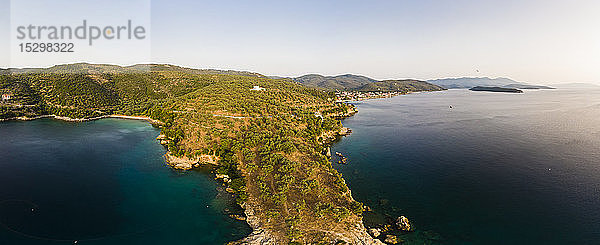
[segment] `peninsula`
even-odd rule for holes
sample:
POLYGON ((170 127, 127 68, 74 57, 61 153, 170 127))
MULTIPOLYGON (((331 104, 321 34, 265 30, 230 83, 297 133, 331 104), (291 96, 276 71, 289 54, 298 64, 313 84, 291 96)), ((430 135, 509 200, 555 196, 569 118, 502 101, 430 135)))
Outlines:
MULTIPOLYGON (((290 79, 272 79, 257 73, 230 71, 192 69, 171 65, 136 65, 127 67, 81 63, 36 69, 13 69, 0 75, 0 92, 7 95, 0 105, 0 120, 24 120, 46 117, 75 121, 93 120, 108 117, 116 117, 147 120, 162 130, 158 139, 168 150, 166 159, 173 168, 188 169, 204 164, 214 165, 214 172, 245 210, 245 217, 237 217, 245 220, 253 229, 252 234, 243 240, 232 242, 238 244, 340 243, 355 244, 382 244, 367 233, 362 221, 363 204, 353 199, 341 175, 332 166, 327 153, 331 142, 337 137, 348 133, 339 120, 355 113, 355 108, 349 104, 336 102, 336 92, 302 85, 290 79)), ((422 82, 423 88, 413 88, 407 92, 441 90, 437 86, 422 82)), ((393 86, 399 93, 401 83, 396 81, 376 86, 393 86)))

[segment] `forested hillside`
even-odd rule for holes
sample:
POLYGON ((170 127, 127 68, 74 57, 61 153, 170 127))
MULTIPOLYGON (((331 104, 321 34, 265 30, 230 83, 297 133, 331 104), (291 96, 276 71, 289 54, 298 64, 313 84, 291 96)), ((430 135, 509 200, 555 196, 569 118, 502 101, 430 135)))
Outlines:
MULTIPOLYGON (((212 70, 200 70, 168 65, 138 65, 126 67, 82 63, 35 69, 15 69, 0 75, 0 93, 11 96, 0 103, 0 119, 20 118, 25 119, 43 115, 54 115, 71 118, 90 118, 108 115, 142 116, 161 121, 161 143, 168 147, 168 161, 188 161, 190 167, 205 163, 215 164, 215 173, 223 177, 224 182, 247 212, 248 222, 258 233, 259 239, 280 243, 332 243, 343 241, 350 243, 374 242, 362 225, 362 204, 352 199, 348 188, 339 173, 333 168, 326 154, 329 142, 344 131, 339 119, 354 113, 354 106, 336 102, 333 91, 304 86, 288 79, 271 79, 256 73, 212 70)), ((351 79, 355 91, 393 91, 406 92, 440 90, 437 86, 419 81, 373 81, 367 78, 348 75, 337 79, 351 79)))
POLYGON ((74 118, 86 118, 114 114, 149 117, 162 121, 161 134, 165 135, 166 146, 173 157, 184 159, 198 159, 202 156, 213 156, 216 161, 216 173, 228 175, 227 184, 242 205, 253 214, 254 228, 259 227, 274 241, 282 243, 294 242, 307 243, 328 243, 344 240, 351 243, 358 233, 365 234, 361 221, 362 204, 353 200, 340 174, 333 169, 324 152, 327 142, 342 128, 339 118, 353 111, 350 105, 333 103, 333 94, 306 87, 287 80, 275 80, 252 74, 196 70, 165 65, 123 67, 85 64, 75 64, 42 69, 17 70, 10 74, 0 75, 0 89, 3 94, 10 94, 11 98, 0 105, 0 118, 29 117, 50 114, 74 118), (263 90, 250 90, 259 85, 263 90))
POLYGON ((405 92, 430 91, 435 91, 444 90, 443 88, 423 81, 413 80, 387 80, 383 81, 375 82, 364 85, 356 90, 358 91, 365 92, 375 92, 379 91, 388 92, 394 92, 398 91, 405 92))
POLYGON ((324 89, 329 90, 350 90, 359 88, 365 85, 376 81, 376 80, 363 76, 357 75, 353 75, 349 74, 336 76, 325 76, 314 74, 310 74, 299 77, 293 79, 293 80, 306 86, 324 89))
POLYGON ((329 91, 363 92, 403 92, 426 91, 444 90, 442 87, 424 81, 412 80, 389 80, 379 81, 364 76, 348 74, 336 76, 323 76, 321 75, 312 74, 294 78, 293 80, 306 86, 322 89, 329 91))

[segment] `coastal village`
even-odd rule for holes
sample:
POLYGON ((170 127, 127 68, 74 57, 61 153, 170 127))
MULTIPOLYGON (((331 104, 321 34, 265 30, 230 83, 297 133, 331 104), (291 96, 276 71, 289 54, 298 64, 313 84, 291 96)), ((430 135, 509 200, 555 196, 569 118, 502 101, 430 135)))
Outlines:
POLYGON ((336 98, 336 102, 358 101, 370 99, 383 98, 389 98, 394 96, 406 94, 406 92, 397 91, 391 92, 371 92, 351 91, 337 91, 335 92, 336 98))

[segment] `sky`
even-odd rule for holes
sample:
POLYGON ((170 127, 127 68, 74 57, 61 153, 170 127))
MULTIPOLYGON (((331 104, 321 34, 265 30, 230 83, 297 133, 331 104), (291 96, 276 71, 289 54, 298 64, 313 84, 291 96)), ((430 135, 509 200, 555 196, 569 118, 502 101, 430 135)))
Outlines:
MULTIPOLYGON (((468 1, 464 0, 442 1, 422 0, 416 1, 352 1, 305 0, 301 1, 245 1, 134 0, 150 2, 150 11, 132 4, 121 6, 117 0, 98 1, 90 0, 83 3, 95 11, 83 11, 63 3, 60 8, 48 6, 36 11, 72 16, 77 20, 89 18, 102 23, 118 19, 136 18, 148 14, 149 22, 140 21, 149 28, 148 48, 142 60, 136 60, 137 56, 128 54, 136 43, 111 44, 106 41, 93 46, 93 52, 53 60, 50 56, 19 59, 15 54, 14 31, 10 27, 11 22, 28 21, 25 15, 11 13, 10 0, 0 0, 0 67, 27 66, 50 66, 56 63, 90 62, 127 65, 134 63, 167 63, 197 68, 211 68, 253 71, 268 75, 297 76, 312 73, 334 75, 351 73, 364 75, 377 79, 428 79, 470 76, 507 77, 520 81, 541 84, 580 82, 600 83, 600 0, 569 1, 561 0, 490 0, 468 1), (99 4, 116 8, 104 7, 98 10, 99 4)), ((13 5, 28 1, 42 0, 13 0, 13 5)))

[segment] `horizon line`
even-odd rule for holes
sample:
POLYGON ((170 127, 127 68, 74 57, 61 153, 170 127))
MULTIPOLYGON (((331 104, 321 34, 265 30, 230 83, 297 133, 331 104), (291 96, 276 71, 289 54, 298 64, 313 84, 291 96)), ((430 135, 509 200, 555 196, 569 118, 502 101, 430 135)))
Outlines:
MULTIPOLYGON (((503 78, 512 80, 518 83, 523 83, 528 84, 528 82, 517 81, 509 76, 484 76, 486 75, 478 76, 446 76, 426 79, 404 78, 397 78, 375 79, 368 75, 348 72, 341 73, 330 75, 326 75, 318 73, 313 73, 309 72, 305 74, 296 76, 282 75, 269 75, 256 71, 242 69, 222 68, 217 68, 213 67, 205 68, 169 63, 156 62, 127 64, 109 63, 97 63, 82 61, 83 62, 63 63, 36 67, 32 66, 16 67, 0 67, 0 69, 10 70, 13 69, 48 69, 56 66, 67 65, 85 64, 90 65, 107 65, 116 66, 124 68, 140 65, 167 65, 190 69, 203 70, 232 71, 241 72, 256 73, 267 77, 296 78, 309 75, 317 75, 327 77, 334 77, 348 75, 360 76, 377 81, 396 80, 406 80, 429 81, 451 79, 476 78, 499 79, 503 78)), ((595 82, 558 82, 556 83, 543 83, 539 85, 580 83, 585 84, 595 84, 595 82)))

